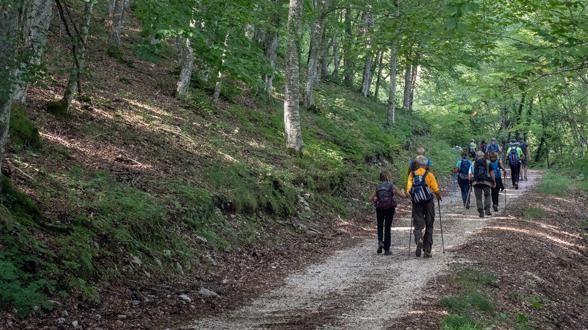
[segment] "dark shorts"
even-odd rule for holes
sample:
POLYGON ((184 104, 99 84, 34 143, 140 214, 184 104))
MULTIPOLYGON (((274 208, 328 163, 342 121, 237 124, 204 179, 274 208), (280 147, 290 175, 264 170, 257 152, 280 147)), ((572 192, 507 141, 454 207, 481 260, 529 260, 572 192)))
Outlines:
POLYGON ((527 167, 527 159, 525 158, 526 159, 522 159, 521 162, 522 167, 527 167))

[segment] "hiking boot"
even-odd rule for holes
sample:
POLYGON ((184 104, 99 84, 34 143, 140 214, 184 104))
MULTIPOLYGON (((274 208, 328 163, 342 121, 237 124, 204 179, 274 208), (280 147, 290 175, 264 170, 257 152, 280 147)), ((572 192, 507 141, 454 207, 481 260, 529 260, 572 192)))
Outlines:
POLYGON ((423 258, 424 257, 425 258, 431 258, 432 256, 431 252, 429 251, 425 251, 424 254, 423 258))
POLYGON ((527 177, 525 175, 524 180, 527 181, 528 181, 527 177))
POLYGON ((498 205, 493 205, 493 210, 496 212, 498 212, 498 205))
POLYGON ((484 217, 484 211, 482 210, 478 210, 479 214, 479 217, 482 218, 484 217))
POLYGON ((420 257, 421 256, 422 248, 423 244, 421 240, 417 245, 415 253, 416 257, 420 257))
POLYGON ((490 216, 492 215, 490 211, 491 210, 486 210, 485 213, 485 215, 490 216))
POLYGON ((382 253, 382 250, 384 246, 383 242, 379 242, 378 245, 377 253, 380 254, 382 253))
POLYGON ((515 183, 514 186, 514 188, 518 190, 519 186, 518 188, 518 183, 515 183))
POLYGON ((470 205, 469 204, 465 204, 465 208, 468 209, 470 208, 470 205))
POLYGON ((392 254, 390 250, 385 250, 384 253, 384 255, 391 255, 392 254))

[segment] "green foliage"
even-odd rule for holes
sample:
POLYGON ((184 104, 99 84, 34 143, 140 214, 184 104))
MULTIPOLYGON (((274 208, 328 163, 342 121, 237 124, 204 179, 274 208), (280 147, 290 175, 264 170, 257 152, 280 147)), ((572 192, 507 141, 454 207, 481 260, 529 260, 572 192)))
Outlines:
POLYGON ((462 311, 468 309, 476 309, 482 311, 492 311, 494 308, 494 306, 490 299, 484 294, 480 292, 470 292, 461 295, 449 296, 443 297, 439 303, 444 306, 449 308, 455 311, 462 311))
POLYGON ((47 311, 52 309, 52 303, 49 302, 46 294, 55 286, 53 282, 43 279, 36 279, 31 274, 21 270, 22 265, 15 264, 14 261, 8 261, 5 254, 0 252, 0 309, 5 310, 12 308, 16 308, 16 314, 20 317, 24 317, 36 311, 47 311))
POLYGON ((456 315, 447 315, 443 320, 441 324, 441 329, 446 330, 479 330, 484 329, 475 322, 472 318, 468 316, 456 315))
POLYGON ((162 42, 157 43, 153 44, 148 42, 135 45, 134 50, 136 56, 141 60, 153 63, 157 63, 161 61, 161 59, 170 58, 173 54, 170 48, 166 43, 162 42))
POLYGON ((578 167, 571 169, 560 169, 546 170, 544 175, 538 187, 538 189, 541 193, 559 196, 564 196, 572 190, 577 189, 585 191, 588 191, 588 181, 587 176, 583 173, 578 172, 578 167))
POLYGON ((70 116, 68 109, 67 103, 63 100, 58 100, 60 101, 49 101, 47 104, 47 112, 57 117, 62 118, 66 118, 70 116))
POLYGON ((33 122, 28 117, 24 108, 20 105, 12 106, 10 121, 10 127, 9 131, 10 137, 10 146, 15 149, 32 148, 41 148, 41 139, 38 130, 33 122))
POLYGON ((524 209, 524 215, 526 218, 533 219, 537 219, 542 217, 545 215, 545 211, 543 208, 529 207, 524 209))

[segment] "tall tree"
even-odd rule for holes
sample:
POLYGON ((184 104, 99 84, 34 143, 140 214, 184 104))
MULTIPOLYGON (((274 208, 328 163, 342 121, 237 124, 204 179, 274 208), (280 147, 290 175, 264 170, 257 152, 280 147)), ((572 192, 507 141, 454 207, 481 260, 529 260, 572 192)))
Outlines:
POLYGON ((194 53, 189 36, 184 37, 178 36, 176 41, 178 50, 180 67, 180 75, 178 81, 176 85, 176 95, 180 97, 184 97, 188 96, 189 92, 190 83, 194 64, 194 53))
POLYGON ((264 48, 265 56, 269 65, 269 72, 264 75, 264 89, 267 95, 271 96, 273 89, 273 80, 275 75, 276 67, 277 53, 279 41, 279 36, 278 32, 280 21, 279 8, 280 10, 280 0, 273 0, 272 3, 270 18, 270 26, 265 34, 264 48))
POLYGON ((318 80, 319 61, 319 57, 323 48, 323 40, 325 23, 327 11, 327 7, 329 4, 329 0, 314 0, 313 2, 315 11, 317 17, 311 26, 309 54, 304 92, 303 104, 305 108, 309 108, 314 104, 313 95, 313 84, 318 80))
POLYGON ((302 15, 302 0, 290 0, 289 5, 289 11, 287 25, 287 47, 285 76, 286 80, 285 89, 284 112, 284 122, 287 148, 297 153, 301 151, 303 144, 301 130, 299 107, 299 64, 302 15))
POLYGON ((362 27, 362 33, 366 39, 365 48, 366 46, 366 52, 363 72, 362 81, 361 94, 365 97, 367 97, 369 93, 373 75, 373 64, 374 60, 373 55, 373 48, 372 31, 374 24, 374 18, 373 14, 370 9, 363 14, 362 27))
POLYGON ((107 24, 106 24, 110 34, 110 40, 111 44, 115 47, 120 47, 121 43, 121 36, 123 28, 125 14, 126 10, 129 6, 129 0, 110 0, 108 7, 108 13, 107 24))

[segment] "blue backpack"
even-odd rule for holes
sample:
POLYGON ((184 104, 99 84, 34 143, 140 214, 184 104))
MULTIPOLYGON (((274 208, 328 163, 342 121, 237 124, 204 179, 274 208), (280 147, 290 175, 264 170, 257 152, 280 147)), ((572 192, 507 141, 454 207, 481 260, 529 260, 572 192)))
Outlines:
POLYGON ((460 162, 459 172, 459 177, 462 179, 468 179, 469 170, 471 166, 471 165, 470 161, 466 159, 462 159, 460 162))
POLYGON ((428 170, 426 170, 423 175, 416 175, 414 170, 412 173, 412 186, 410 192, 411 198, 414 204, 423 204, 427 202, 432 200, 434 197, 431 191, 427 185, 425 179, 428 174, 428 170))
POLYGON ((494 143, 492 143, 488 145, 486 152, 499 152, 499 148, 498 144, 494 143))
POLYGON ((513 166, 517 166, 519 164, 520 160, 516 147, 511 147, 511 148, 508 155, 509 165, 515 167, 513 166))

